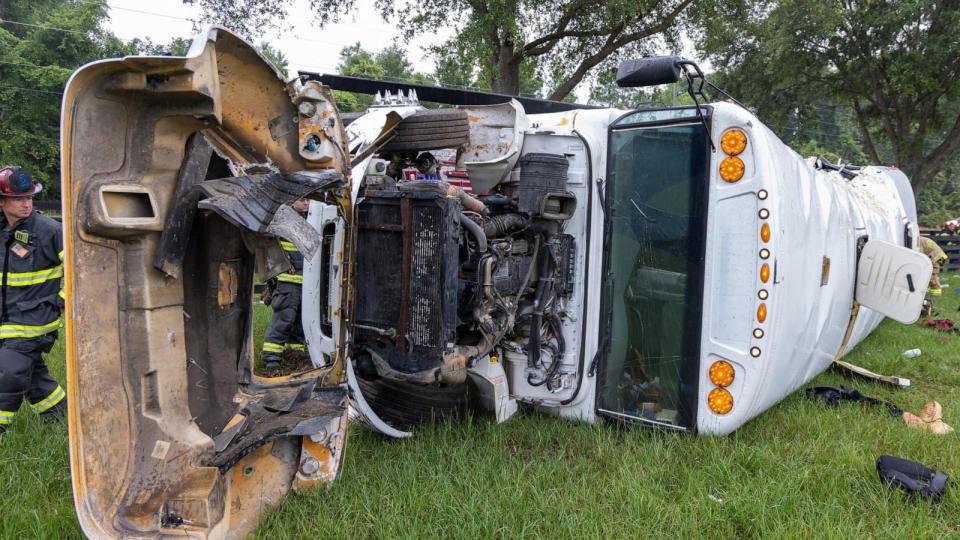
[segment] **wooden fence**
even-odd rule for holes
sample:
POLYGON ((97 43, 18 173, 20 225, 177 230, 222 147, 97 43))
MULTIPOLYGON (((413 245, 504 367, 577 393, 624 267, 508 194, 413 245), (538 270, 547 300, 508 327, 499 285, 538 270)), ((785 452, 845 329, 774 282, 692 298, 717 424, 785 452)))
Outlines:
POLYGON ((923 231, 923 235, 931 239, 941 247, 949 258, 949 262, 943 267, 944 270, 955 271, 960 270, 960 234, 944 230, 940 232, 923 231))

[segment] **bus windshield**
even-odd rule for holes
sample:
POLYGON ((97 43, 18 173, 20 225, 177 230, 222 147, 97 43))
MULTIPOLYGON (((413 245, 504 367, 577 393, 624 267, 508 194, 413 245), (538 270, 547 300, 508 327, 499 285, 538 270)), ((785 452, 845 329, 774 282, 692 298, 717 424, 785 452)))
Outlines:
POLYGON ((610 210, 604 293, 607 313, 612 312, 607 329, 609 348, 602 365, 597 411, 604 416, 681 428, 692 428, 695 422, 699 358, 709 152, 707 135, 701 123, 687 119, 671 125, 646 126, 635 124, 612 128, 610 135, 610 156, 607 194, 610 210))

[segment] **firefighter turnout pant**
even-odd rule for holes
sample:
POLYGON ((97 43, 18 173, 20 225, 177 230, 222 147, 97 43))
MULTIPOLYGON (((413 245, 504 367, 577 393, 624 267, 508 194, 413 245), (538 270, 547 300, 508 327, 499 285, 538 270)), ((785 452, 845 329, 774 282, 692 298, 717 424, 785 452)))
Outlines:
POLYGON ((62 414, 66 409, 66 395, 64 390, 50 374, 42 358, 42 354, 49 352, 57 338, 57 333, 53 332, 34 338, 13 338, 0 340, 0 432, 10 425, 25 396, 33 411, 41 415, 62 414))
POLYGON ((284 349, 305 350, 301 313, 302 286, 298 283, 280 281, 272 295, 271 306, 273 310, 273 315, 270 323, 265 333, 261 359, 268 369, 278 367, 284 349))

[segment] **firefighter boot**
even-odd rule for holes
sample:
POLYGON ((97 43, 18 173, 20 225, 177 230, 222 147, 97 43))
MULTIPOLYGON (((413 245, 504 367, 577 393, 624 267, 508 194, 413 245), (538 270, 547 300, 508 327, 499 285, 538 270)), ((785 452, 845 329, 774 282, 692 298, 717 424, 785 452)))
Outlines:
POLYGON ((68 409, 67 403, 67 399, 63 398, 61 401, 46 411, 39 414, 40 420, 47 422, 56 422, 65 418, 66 418, 68 409))

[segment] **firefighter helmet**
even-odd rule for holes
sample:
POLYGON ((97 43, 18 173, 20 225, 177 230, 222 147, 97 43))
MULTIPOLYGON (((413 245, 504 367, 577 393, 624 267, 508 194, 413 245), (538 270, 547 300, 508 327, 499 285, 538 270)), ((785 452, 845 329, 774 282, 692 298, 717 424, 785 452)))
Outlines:
POLYGON ((0 197, 29 197, 37 194, 42 190, 42 186, 39 182, 34 182, 32 176, 27 170, 18 167, 10 166, 0 168, 0 197))

